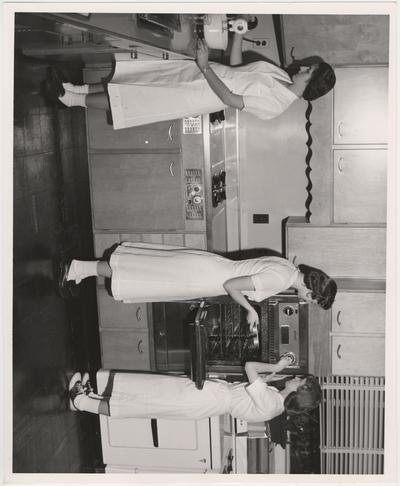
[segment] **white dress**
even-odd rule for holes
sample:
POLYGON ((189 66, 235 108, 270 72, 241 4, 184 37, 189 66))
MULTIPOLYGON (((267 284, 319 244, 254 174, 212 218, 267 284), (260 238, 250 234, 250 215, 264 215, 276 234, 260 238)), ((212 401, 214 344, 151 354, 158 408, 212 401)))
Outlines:
POLYGON ((234 417, 243 419, 249 422, 259 422, 269 420, 281 414, 284 410, 284 399, 274 387, 268 386, 259 378, 251 384, 243 383, 230 383, 220 380, 206 380, 202 390, 198 390, 193 381, 186 377, 150 374, 128 373, 115 373, 110 402, 110 416, 114 418, 152 418, 193 419, 197 420, 229 413, 234 417))
POLYGON ((110 264, 112 272, 111 285, 112 294, 116 300, 126 302, 159 302, 166 301, 196 299, 204 297, 213 297, 227 294, 223 286, 226 281, 236 277, 251 276, 255 291, 243 291, 251 300, 259 302, 292 286, 298 275, 298 269, 286 259, 277 257, 264 257, 238 261, 234 261, 206 251, 173 246, 126 242, 118 246, 112 254, 110 260, 110 264))
MULTIPOLYGON (((118 129, 167 120, 216 112, 227 107, 212 90, 194 61, 189 60, 158 61, 117 61, 114 75, 108 86, 108 91, 113 120, 114 129, 118 129)), ((249 112, 262 119, 270 119, 282 114, 298 97, 286 87, 292 83, 287 73, 278 67, 265 61, 258 61, 242 66, 231 67, 215 63, 209 63, 217 75, 233 93, 243 96, 244 104, 243 111, 249 112)))

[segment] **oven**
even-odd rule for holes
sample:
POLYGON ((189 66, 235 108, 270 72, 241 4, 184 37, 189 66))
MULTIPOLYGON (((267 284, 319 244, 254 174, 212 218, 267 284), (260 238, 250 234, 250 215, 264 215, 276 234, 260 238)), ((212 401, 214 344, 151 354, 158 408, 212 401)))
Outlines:
POLYGON ((308 372, 308 304, 300 301, 295 295, 279 295, 259 303, 252 303, 260 316, 258 341, 250 331, 246 319, 246 310, 227 297, 194 303, 178 302, 153 304, 153 317, 156 366, 159 371, 191 373, 199 384, 209 374, 223 374, 228 379, 238 379, 242 374, 242 367, 246 361, 278 362, 282 353, 291 352, 295 354, 295 362, 282 372, 304 374, 308 372))

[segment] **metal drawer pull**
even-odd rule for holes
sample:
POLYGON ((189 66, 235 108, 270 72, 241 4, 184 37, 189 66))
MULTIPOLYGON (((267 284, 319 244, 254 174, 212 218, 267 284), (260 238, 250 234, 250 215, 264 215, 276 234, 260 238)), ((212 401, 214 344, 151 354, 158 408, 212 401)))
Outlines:
POLYGON ((173 141, 172 132, 172 123, 169 127, 168 132, 168 137, 170 141, 173 141))
POLYGON ((336 353, 339 359, 340 359, 342 358, 339 352, 341 347, 341 344, 339 344, 337 348, 336 353))
POLYGON ((174 177, 173 166, 174 166, 174 162, 171 162, 170 167, 169 165, 169 170, 172 177, 174 177))
POLYGON ((338 165, 338 171, 341 173, 343 173, 343 165, 342 163, 344 159, 342 158, 344 157, 339 157, 337 167, 338 165))
POLYGON ((143 345, 143 341, 144 340, 140 339, 137 346, 138 352, 141 354, 145 353, 144 352, 142 345, 143 345))
POLYGON ((340 137, 343 137, 343 134, 341 128, 342 130, 343 123, 341 120, 338 124, 338 133, 340 137))
POLYGON ((136 317, 137 321, 141 321, 142 319, 142 312, 141 307, 138 307, 136 311, 136 317))
POLYGON ((337 323, 340 327, 342 324, 342 323, 339 318, 341 313, 341 311, 338 311, 337 314, 336 321, 337 319, 337 323))

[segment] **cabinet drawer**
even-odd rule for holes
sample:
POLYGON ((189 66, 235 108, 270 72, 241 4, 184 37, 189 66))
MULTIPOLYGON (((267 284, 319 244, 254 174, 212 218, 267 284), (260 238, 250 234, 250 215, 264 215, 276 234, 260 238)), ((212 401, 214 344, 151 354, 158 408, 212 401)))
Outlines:
POLYGON ((97 292, 98 305, 100 326, 104 328, 125 328, 146 330, 148 325, 147 306, 145 303, 123 303, 115 301, 107 292, 104 288, 98 287, 97 292))
POLYGON ((89 109, 87 113, 88 126, 89 148, 90 151, 101 150, 146 150, 150 151, 157 150, 169 150, 180 151, 181 141, 181 120, 174 120, 149 124, 141 126, 127 128, 119 130, 114 130, 113 126, 107 122, 107 117, 105 112, 101 110, 89 109))
POLYGON ((149 344, 148 333, 144 331, 118 331, 103 329, 100 330, 101 337, 102 355, 102 364, 105 369, 149 370, 150 370, 150 365, 149 344))
POLYGON ((358 336, 332 336, 332 374, 337 375, 375 376, 385 376, 385 341, 384 337, 358 336))
POLYGON ((288 226, 287 243, 287 255, 290 261, 295 261, 296 265, 302 263, 320 268, 332 277, 385 279, 386 273, 386 227, 354 227, 350 226, 322 227, 305 224, 297 226, 288 226))
POLYGON ((354 332, 377 333, 385 333, 385 293, 367 293, 339 292, 332 307, 332 331, 341 333, 354 332))
POLYGON ((359 149, 355 150, 334 150, 334 222, 339 223, 384 223, 386 219, 386 167, 387 151, 383 149, 359 149))

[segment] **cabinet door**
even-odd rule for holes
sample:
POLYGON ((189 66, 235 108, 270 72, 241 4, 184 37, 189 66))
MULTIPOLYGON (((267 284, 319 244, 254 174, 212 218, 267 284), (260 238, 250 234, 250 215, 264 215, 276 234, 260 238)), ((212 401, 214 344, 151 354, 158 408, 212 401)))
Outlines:
POLYGON ((301 226, 288 226, 287 245, 287 254, 289 259, 297 264, 302 263, 320 268, 332 277, 385 279, 386 271, 385 263, 386 259, 386 227, 353 227, 349 226, 329 227, 321 227, 305 224, 301 226))
POLYGON ((358 336, 332 336, 332 374, 339 375, 376 376, 385 376, 385 341, 384 337, 374 337, 368 336, 364 337, 358 336))
POLYGON ((110 369, 143 370, 150 370, 149 338, 147 331, 113 330, 100 328, 102 355, 102 362, 103 368, 110 369))
POLYGON ((338 292, 334 303, 332 307, 332 332, 346 332, 385 333, 385 293, 355 292, 338 292))
POLYGON ((124 328, 131 329, 146 330, 148 322, 147 313, 147 305, 144 303, 121 303, 114 300, 107 292, 104 288, 98 286, 97 293, 100 326, 104 328, 124 328))
POLYGON ((159 231, 180 230, 184 229, 182 170, 181 156, 174 154, 92 154, 90 158, 91 168, 91 182, 94 225, 96 229, 147 231, 159 231))
POLYGON ((384 223, 386 219, 386 150, 375 150, 362 149, 358 150, 334 150, 334 222, 339 223, 384 223))
POLYGON ((181 137, 181 120, 173 120, 117 130, 114 130, 112 125, 107 122, 107 117, 105 112, 101 110, 89 109, 87 112, 88 125, 89 151, 102 150, 147 150, 151 151, 168 150, 176 152, 180 151, 181 137))
POLYGON ((387 143, 387 114, 388 72, 387 67, 350 67, 335 69, 337 81, 334 90, 334 144, 378 144, 387 143))

